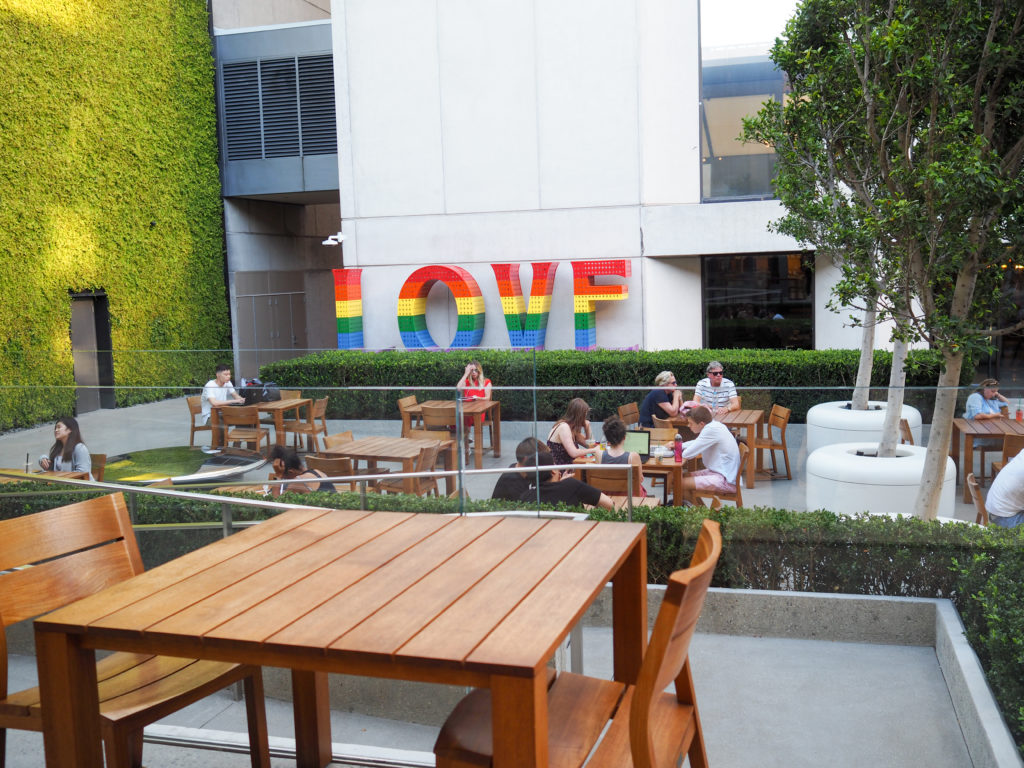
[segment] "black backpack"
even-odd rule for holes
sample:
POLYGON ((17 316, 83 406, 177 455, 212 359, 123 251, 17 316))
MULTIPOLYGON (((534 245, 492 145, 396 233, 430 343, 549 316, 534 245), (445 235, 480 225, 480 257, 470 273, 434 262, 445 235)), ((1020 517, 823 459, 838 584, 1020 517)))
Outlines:
POLYGON ((279 388, 277 384, 273 382, 267 382, 262 384, 262 389, 260 395, 260 402, 268 402, 280 400, 281 396, 279 388))

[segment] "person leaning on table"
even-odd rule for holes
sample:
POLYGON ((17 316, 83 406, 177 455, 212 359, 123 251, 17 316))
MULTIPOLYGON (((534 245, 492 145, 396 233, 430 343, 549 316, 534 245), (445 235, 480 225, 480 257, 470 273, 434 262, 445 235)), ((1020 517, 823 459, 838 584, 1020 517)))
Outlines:
POLYGON ((1024 525, 1024 450, 1010 460, 995 476, 985 502, 990 522, 1000 527, 1013 528, 1024 525))
MULTIPOLYGON (((564 477, 560 470, 552 469, 540 469, 536 476, 531 476, 531 485, 520 497, 520 501, 537 502, 551 504, 563 503, 569 506, 579 506, 585 504, 610 510, 614 508, 611 498, 592 486, 573 477, 564 477), (535 482, 539 479, 539 485, 535 482)), ((538 453, 526 459, 525 467, 552 467, 555 463, 551 453, 538 453)))
MULTIPOLYGON (((492 499, 519 500, 522 494, 529 489, 531 477, 521 472, 508 472, 502 474, 497 481, 491 496, 492 499)), ((530 459, 530 466, 535 466, 532 457, 538 453, 550 453, 547 446, 532 436, 528 436, 519 443, 516 449, 516 463, 512 464, 510 468, 521 468, 527 466, 526 461, 530 459)))
POLYGON ((699 381, 695 388, 694 401, 708 408, 714 416, 718 417, 740 409, 740 400, 733 381, 724 377, 724 371, 722 363, 718 361, 711 361, 706 368, 707 376, 699 381))
POLYGON ((998 391, 999 383, 996 379, 984 379, 978 386, 978 390, 967 398, 965 417, 967 419, 983 420, 1004 417, 1009 407, 1009 400, 998 391))
POLYGON ((672 371, 662 371, 655 377, 655 384, 657 388, 648 393, 639 407, 639 422, 641 427, 654 427, 652 416, 660 418, 670 418, 678 415, 683 407, 682 394, 676 387, 676 379, 672 371))

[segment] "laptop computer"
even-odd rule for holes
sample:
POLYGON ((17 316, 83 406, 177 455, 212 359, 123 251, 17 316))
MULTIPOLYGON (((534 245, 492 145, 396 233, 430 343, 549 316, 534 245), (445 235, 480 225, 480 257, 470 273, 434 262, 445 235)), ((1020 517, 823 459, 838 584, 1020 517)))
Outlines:
POLYGON ((624 443, 624 451, 635 452, 639 454, 641 462, 647 461, 650 453, 650 432, 643 430, 638 430, 634 431, 627 431, 624 443))

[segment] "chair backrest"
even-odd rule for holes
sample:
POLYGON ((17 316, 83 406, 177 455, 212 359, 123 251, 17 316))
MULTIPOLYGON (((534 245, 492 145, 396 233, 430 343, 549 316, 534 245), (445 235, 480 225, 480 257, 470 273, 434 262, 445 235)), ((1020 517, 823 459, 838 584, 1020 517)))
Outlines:
POLYGON ((91 460, 91 473, 94 480, 100 482, 104 480, 105 465, 107 461, 107 454, 90 454, 91 460))
POLYGON ((397 404, 400 412, 405 410, 412 406, 414 406, 418 403, 416 395, 410 395, 398 399, 397 404))
POLYGON ((436 429, 441 428, 446 429, 450 426, 456 426, 456 414, 454 406, 431 406, 423 405, 421 409, 424 426, 428 429, 434 428, 436 429))
POLYGON ((637 402, 633 402, 619 406, 617 410, 619 418, 627 425, 638 424, 639 422, 639 411, 637 402))
MULTIPOLYGON (((435 441, 423 448, 416 462, 415 467, 415 472, 426 472, 434 468, 436 461, 440 443, 435 441)), ((418 483, 426 481, 429 482, 429 478, 417 478, 418 483)))
POLYGON ((328 403, 328 397, 318 399, 314 400, 311 415, 311 420, 321 419, 325 419, 327 405, 328 403))
POLYGON ((186 398, 187 405, 189 409, 190 414, 193 418, 202 413, 201 395, 193 395, 186 398))
POLYGON ((333 448, 338 448, 346 444, 355 441, 351 429, 344 432, 324 436, 325 451, 330 452, 333 448))
POLYGON ((791 409, 781 406, 777 404, 773 404, 768 419, 769 428, 779 428, 781 432, 782 436, 784 436, 791 414, 791 409))
POLYGON ((682 715, 687 710, 679 708, 680 722, 665 722, 663 718, 657 721, 658 733, 654 733, 655 723, 651 713, 656 699, 672 681, 676 682, 676 696, 684 703, 695 705, 694 701, 685 701, 688 695, 688 649, 722 550, 722 539, 718 523, 705 519, 689 567, 670 575, 661 607, 643 660, 631 706, 629 728, 633 764, 666 768, 677 765, 679 755, 656 755, 655 742, 681 744, 690 719, 682 715))
POLYGON ((279 389, 280 399, 296 399, 301 398, 301 390, 285 389, 279 389))
POLYGON ((411 429, 405 437, 412 439, 422 440, 441 441, 448 439, 448 436, 436 430, 418 429, 411 429))
MULTIPOLYGON (((586 482, 596 488, 607 494, 624 495, 628 494, 629 473, 622 470, 600 465, 588 465, 586 469, 586 482)), ((641 466, 632 464, 632 496, 643 496, 641 489, 641 466)))
POLYGON ((350 476, 354 473, 351 459, 343 457, 322 457, 311 455, 305 457, 305 463, 308 469, 314 469, 323 472, 329 477, 339 477, 350 476))
POLYGON ((678 431, 674 428, 664 428, 656 427, 646 429, 651 435, 651 443, 656 444, 670 442, 674 441, 674 438, 678 431))
POLYGON ((906 418, 900 418, 899 423, 899 427, 901 438, 901 444, 905 444, 914 445, 914 438, 909 422, 906 418))
POLYGON ((48 612, 143 572, 142 561, 123 495, 118 493, 37 513, 0 521, 0 618, 4 627, 48 612))
POLYGON ((652 422, 655 428, 674 429, 674 427, 670 419, 662 418, 652 414, 652 422))
POLYGON ((973 473, 968 473, 966 481, 976 508, 976 523, 980 525, 989 525, 989 518, 977 479, 973 473))
POLYGON ((1003 452, 1002 459, 1004 464, 1008 462, 1020 453, 1024 448, 1024 435, 1006 435, 1003 440, 1003 452))
POLYGON ((743 442, 739 442, 738 447, 740 454, 740 461, 736 476, 734 481, 737 489, 737 494, 740 494, 740 483, 744 473, 748 459, 750 448, 743 442))
POLYGON ((230 426, 247 426, 257 428, 259 427, 259 413, 256 406, 230 406, 220 408, 220 418, 223 424, 230 426))

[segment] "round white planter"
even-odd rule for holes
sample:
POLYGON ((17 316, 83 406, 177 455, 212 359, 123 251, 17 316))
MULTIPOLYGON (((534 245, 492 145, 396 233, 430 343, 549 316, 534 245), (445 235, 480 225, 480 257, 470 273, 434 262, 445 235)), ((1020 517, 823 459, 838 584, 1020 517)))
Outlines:
MULTIPOLYGON (((850 400, 823 403, 813 406, 807 413, 806 424, 807 451, 809 455, 819 448, 830 444, 866 441, 880 441, 886 406, 885 401, 869 401, 869 408, 877 410, 852 410, 848 407, 850 400)), ((907 419, 912 431, 916 445, 921 445, 921 429, 922 419, 919 411, 912 406, 902 405, 901 417, 907 419)))
MULTIPOLYGON (((859 513, 911 515, 921 481, 926 451, 926 447, 905 445, 897 446, 897 456, 886 458, 859 454, 874 454, 877 450, 877 442, 861 442, 829 445, 819 448, 807 457, 806 509, 810 510, 825 509, 836 513, 855 514, 859 513)), ((943 518, 952 518, 954 514, 956 469, 952 459, 947 457, 938 515, 943 518)))

